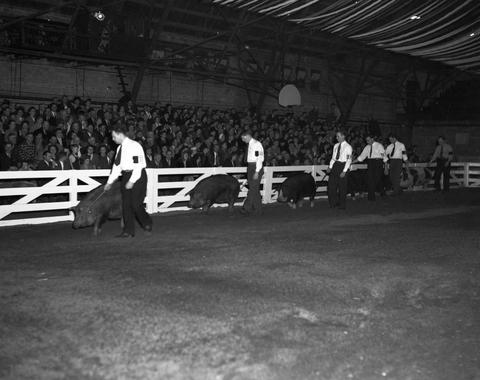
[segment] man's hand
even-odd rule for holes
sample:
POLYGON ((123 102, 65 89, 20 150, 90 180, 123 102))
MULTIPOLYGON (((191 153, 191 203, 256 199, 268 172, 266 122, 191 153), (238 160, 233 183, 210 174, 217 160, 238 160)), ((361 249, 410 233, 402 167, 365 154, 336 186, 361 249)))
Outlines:
POLYGON ((125 186, 126 189, 128 190, 133 188, 134 184, 133 182, 129 181, 128 181, 125 186))
POLYGON ((257 172, 256 171, 253 175, 253 179, 256 180, 258 180, 259 176, 259 173, 257 172))
POLYGON ((344 178, 346 174, 347 173, 342 171, 340 174, 340 178, 344 178))
POLYGON ((326 171, 328 175, 329 174, 331 173, 331 169, 329 166, 326 171))
POLYGON ((106 183, 104 187, 104 191, 109 191, 111 189, 112 185, 113 184, 106 183))

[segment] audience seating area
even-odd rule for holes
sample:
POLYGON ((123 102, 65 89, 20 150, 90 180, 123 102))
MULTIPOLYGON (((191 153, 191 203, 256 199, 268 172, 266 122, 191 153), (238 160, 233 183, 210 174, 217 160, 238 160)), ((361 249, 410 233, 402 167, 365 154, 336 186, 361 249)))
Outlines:
MULTIPOLYGON (((223 110, 191 106, 174 106, 167 104, 137 105, 130 101, 113 104, 95 104, 89 99, 62 97, 53 99, 47 104, 28 105, 5 99, 0 105, 0 170, 31 170, 110 169, 115 153, 115 145, 111 138, 110 129, 116 123, 127 124, 129 137, 143 144, 149 168, 202 167, 226 166, 228 167, 245 166, 245 147, 239 138, 242 131, 248 128, 264 145, 267 166, 275 166, 324 164, 329 162, 334 142, 337 125, 334 114, 322 116, 316 110, 300 113, 276 110, 257 113, 252 110, 227 109, 223 110)), ((379 135, 381 130, 376 122, 370 121, 361 126, 347 127, 348 135, 347 139, 354 148, 354 154, 359 154, 364 145, 364 138, 367 131, 379 135)), ((410 161, 416 162, 420 159, 410 152, 410 161)))

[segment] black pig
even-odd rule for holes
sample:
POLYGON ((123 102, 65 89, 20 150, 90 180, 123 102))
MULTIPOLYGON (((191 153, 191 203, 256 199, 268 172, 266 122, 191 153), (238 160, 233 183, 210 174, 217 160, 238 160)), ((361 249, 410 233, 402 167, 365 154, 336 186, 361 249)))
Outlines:
POLYGON ((120 182, 115 182, 109 191, 104 192, 104 186, 102 185, 89 192, 83 200, 75 207, 71 210, 75 213, 75 218, 72 225, 74 229, 86 227, 93 225, 94 229, 93 232, 95 236, 100 232, 102 224, 108 219, 122 219, 122 204, 121 199, 120 182))
POLYGON ((314 178, 310 174, 304 173, 300 173, 287 178, 282 184, 278 195, 277 202, 288 202, 289 206, 295 209, 305 197, 309 197, 311 207, 315 206, 314 205, 314 199, 316 192, 316 186, 314 178))
POLYGON ((366 193, 368 190, 367 169, 355 169, 357 170, 352 170, 348 173, 347 186, 347 193, 353 198, 355 198, 357 194, 366 193))
POLYGON ((213 175, 202 180, 186 195, 190 195, 189 207, 196 209, 201 207, 203 211, 207 211, 215 203, 228 203, 229 207, 229 211, 233 211, 234 204, 238 196, 240 189, 240 185, 237 179, 229 175, 222 174, 220 175, 213 175))

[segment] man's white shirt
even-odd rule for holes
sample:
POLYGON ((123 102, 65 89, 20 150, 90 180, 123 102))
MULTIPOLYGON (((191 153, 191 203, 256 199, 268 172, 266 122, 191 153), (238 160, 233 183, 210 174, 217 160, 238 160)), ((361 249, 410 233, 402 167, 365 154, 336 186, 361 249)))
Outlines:
POLYGON ((345 141, 344 142, 335 144, 333 151, 331 160, 329 165, 330 169, 331 169, 336 161, 343 162, 345 163, 345 168, 344 166, 343 172, 347 172, 349 169, 351 165, 352 159, 352 150, 353 152, 351 145, 345 141), (340 152, 338 160, 336 159, 337 155, 337 153, 340 148, 340 152))
POLYGON ((406 149, 404 144, 398 141, 396 141, 396 142, 387 146, 386 150, 386 154, 389 159, 401 159, 406 162, 408 158, 406 153, 406 149))
POLYGON ((381 159, 385 162, 387 161, 387 157, 383 145, 375 141, 371 144, 367 144, 364 148, 362 152, 358 157, 357 160, 362 163, 365 159, 381 159))
POLYGON ((249 142, 248 145, 247 162, 250 163, 255 163, 256 165, 256 172, 260 172, 263 166, 264 156, 264 150, 262 144, 258 141, 252 138, 249 142))
POLYGON ((129 181, 135 183, 140 178, 142 169, 146 168, 146 163, 144 151, 141 145, 137 142, 127 137, 117 148, 116 155, 119 151, 121 147, 121 159, 118 165, 114 163, 109 177, 107 183, 111 184, 120 176, 122 171, 133 171, 129 181))

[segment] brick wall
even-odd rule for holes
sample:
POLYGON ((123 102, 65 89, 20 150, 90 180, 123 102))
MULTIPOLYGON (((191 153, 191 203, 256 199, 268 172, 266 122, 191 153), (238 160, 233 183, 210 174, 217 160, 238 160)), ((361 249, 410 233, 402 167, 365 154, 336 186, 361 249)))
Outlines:
MULTIPOLYGON (((16 96, 48 98, 65 94, 69 96, 80 95, 98 101, 116 102, 122 95, 115 67, 99 66, 86 66, 82 64, 53 62, 45 59, 21 59, 4 56, 0 58, 0 95, 5 96, 16 96)), ((146 73, 138 98, 138 103, 158 101, 165 103, 203 105, 221 107, 248 107, 248 99, 244 90, 215 81, 196 79, 180 73, 163 72, 159 73, 146 73)), ((394 122, 396 105, 377 90, 371 88, 368 92, 359 96, 352 113, 352 119, 366 119, 372 116, 380 120, 394 122)), ((323 113, 329 112, 329 105, 334 99, 324 79, 319 91, 312 92, 308 85, 304 88, 300 88, 303 104, 300 110, 308 110, 315 106, 323 113)), ((125 80, 131 89, 134 81, 135 71, 124 69, 125 80)), ((276 98, 267 98, 265 108, 279 108, 276 98)))

